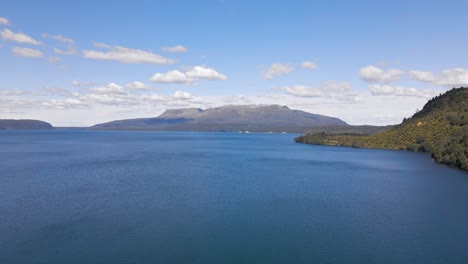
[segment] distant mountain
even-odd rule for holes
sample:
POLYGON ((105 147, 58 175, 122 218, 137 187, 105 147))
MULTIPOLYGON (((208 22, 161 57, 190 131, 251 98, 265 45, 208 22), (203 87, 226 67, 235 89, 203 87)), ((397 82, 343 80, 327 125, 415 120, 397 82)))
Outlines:
POLYGON ((93 126, 92 129, 120 130, 155 130, 178 131, 228 131, 235 132, 240 131, 263 132, 296 132, 303 133, 314 127, 323 126, 348 126, 345 122, 337 118, 308 113, 303 111, 296 110, 292 110, 285 106, 273 105, 227 105, 214 108, 210 108, 205 110, 197 108, 171 109, 166 111, 158 117, 152 118, 147 118, 120 120, 93 126))
POLYGON ((0 119, 0 130, 42 130, 53 129, 52 125, 46 122, 37 120, 22 120, 4 119, 0 119))
POLYGON ((335 135, 323 133, 312 133, 296 138, 296 142, 303 143, 325 145, 351 146, 361 148, 372 148, 399 149, 430 152, 436 161, 468 170, 468 88, 457 88, 449 91, 428 101, 423 109, 408 119, 404 119, 402 123, 389 130, 372 135, 353 135, 347 134, 335 135))

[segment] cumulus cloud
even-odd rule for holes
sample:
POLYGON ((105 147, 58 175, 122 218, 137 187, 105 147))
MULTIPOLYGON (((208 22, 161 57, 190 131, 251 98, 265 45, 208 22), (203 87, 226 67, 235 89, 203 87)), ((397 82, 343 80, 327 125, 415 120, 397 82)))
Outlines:
POLYGON ((167 101, 167 98, 158 94, 154 93, 150 94, 144 94, 140 96, 141 100, 146 101, 152 103, 157 102, 159 103, 167 101))
POLYGON ((9 25, 10 24, 9 20, 3 17, 0 17, 0 25, 9 25))
POLYGON ((180 84, 184 83, 187 84, 191 84, 195 83, 198 79, 213 80, 227 80, 227 77, 224 75, 211 68, 207 68, 202 66, 194 66, 196 67, 189 68, 184 72, 178 71, 180 70, 175 70, 169 71, 165 73, 155 73, 151 78, 152 81, 158 83, 172 83, 176 84, 176 83, 180 84))
POLYGON ((196 66, 189 70, 185 73, 188 77, 197 79, 216 80, 227 80, 227 77, 224 75, 211 68, 206 68, 202 66, 196 66))
POLYGON ((309 61, 306 61, 302 63, 301 67, 305 69, 314 69, 318 68, 318 65, 314 63, 309 61))
POLYGON ((178 46, 170 47, 163 47, 162 50, 173 53, 184 53, 188 51, 189 50, 185 47, 181 45, 176 45, 178 46))
POLYGON ((398 96, 415 97, 430 98, 440 93, 440 91, 438 91, 431 89, 423 89, 409 88, 401 86, 384 85, 376 84, 377 85, 373 85, 369 86, 369 91, 370 91, 372 95, 389 96, 389 95, 398 96))
POLYGON ((275 77, 283 75, 290 73, 294 71, 294 66, 286 64, 276 63, 275 63, 271 65, 263 72, 262 77, 269 80, 274 78, 275 77))
POLYGON ((365 81, 367 82, 371 82, 388 83, 400 80, 401 76, 405 73, 402 70, 398 69, 392 69, 384 70, 379 68, 372 65, 370 65, 360 69, 360 78, 365 81))
POLYGON ((174 92, 171 96, 172 98, 177 99, 183 100, 192 99, 194 98, 190 93, 181 91, 178 91, 174 92))
POLYGON ((138 97, 128 91, 123 87, 115 83, 109 83, 110 84, 85 89, 83 93, 79 93, 75 92, 73 98, 77 99, 89 105, 101 104, 102 105, 122 106, 137 105, 139 102, 138 97))
POLYGON ((118 61, 122 63, 131 64, 145 63, 152 64, 172 64, 175 62, 173 60, 166 58, 154 53, 147 51, 138 49, 134 49, 120 46, 113 46, 101 43, 94 43, 95 47, 107 49, 107 51, 85 50, 82 51, 85 58, 89 59, 102 60, 109 60, 118 61))
POLYGON ((95 94, 125 94, 127 93, 123 87, 119 85, 114 83, 110 83, 110 84, 103 86, 94 87, 88 90, 91 92, 95 94))
POLYGON ((427 82, 432 83, 436 82, 436 76, 435 74, 431 72, 414 70, 408 73, 411 79, 419 81, 427 82))
POLYGON ((25 44, 41 45, 42 43, 27 35, 23 33, 17 33, 13 32, 9 29, 5 29, 2 31, 0 31, 0 35, 4 41, 7 41, 25 44))
POLYGON ((12 50, 13 53, 18 56, 33 58, 38 58, 43 57, 43 53, 39 50, 29 48, 21 47, 13 47, 12 50))
POLYGON ((177 70, 173 70, 165 73, 156 73, 151 77, 151 81, 158 83, 186 83, 190 84, 195 82, 196 79, 194 78, 189 77, 184 73, 177 70))
POLYGON ((440 86, 451 87, 468 86, 468 70, 461 68, 456 68, 450 69, 443 70, 440 74, 436 74, 432 72, 414 70, 409 72, 409 76, 414 80, 425 82, 440 86))
POLYGON ((130 83, 125 84, 125 88, 126 87, 130 89, 137 90, 148 90, 151 88, 147 86, 143 83, 139 81, 135 81, 130 83))

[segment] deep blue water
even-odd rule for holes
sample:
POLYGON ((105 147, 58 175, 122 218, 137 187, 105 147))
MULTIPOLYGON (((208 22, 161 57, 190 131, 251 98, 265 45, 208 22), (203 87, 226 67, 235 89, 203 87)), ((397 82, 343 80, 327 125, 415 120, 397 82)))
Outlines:
POLYGON ((295 144, 291 134, 177 133, 149 132, 34 131, 2 131, 0 135, 0 264, 25 263, 63 264, 80 263, 302 263, 468 263, 468 174, 433 162, 427 154, 397 151, 369 150, 295 144))

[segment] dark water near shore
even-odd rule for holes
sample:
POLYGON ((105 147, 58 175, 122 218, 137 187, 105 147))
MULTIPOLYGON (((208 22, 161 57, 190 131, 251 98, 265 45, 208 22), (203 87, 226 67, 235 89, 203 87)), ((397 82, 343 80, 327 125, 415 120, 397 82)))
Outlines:
POLYGON ((293 144, 293 134, 270 134, 54 131, 53 131, 0 131, 0 264, 21 263, 113 263, 418 263, 468 263, 468 174, 433 162, 427 154, 396 151, 372 150, 293 144))

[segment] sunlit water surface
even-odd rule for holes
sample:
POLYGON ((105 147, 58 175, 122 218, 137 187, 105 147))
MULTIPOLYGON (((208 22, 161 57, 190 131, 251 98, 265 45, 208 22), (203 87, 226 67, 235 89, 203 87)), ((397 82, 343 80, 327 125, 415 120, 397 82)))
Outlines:
POLYGON ((0 264, 27 263, 113 263, 201 263, 468 263, 468 174, 433 162, 427 154, 398 151, 370 150, 295 144, 291 134, 180 133, 158 132, 27 131, 2 131, 0 135, 0 264))

